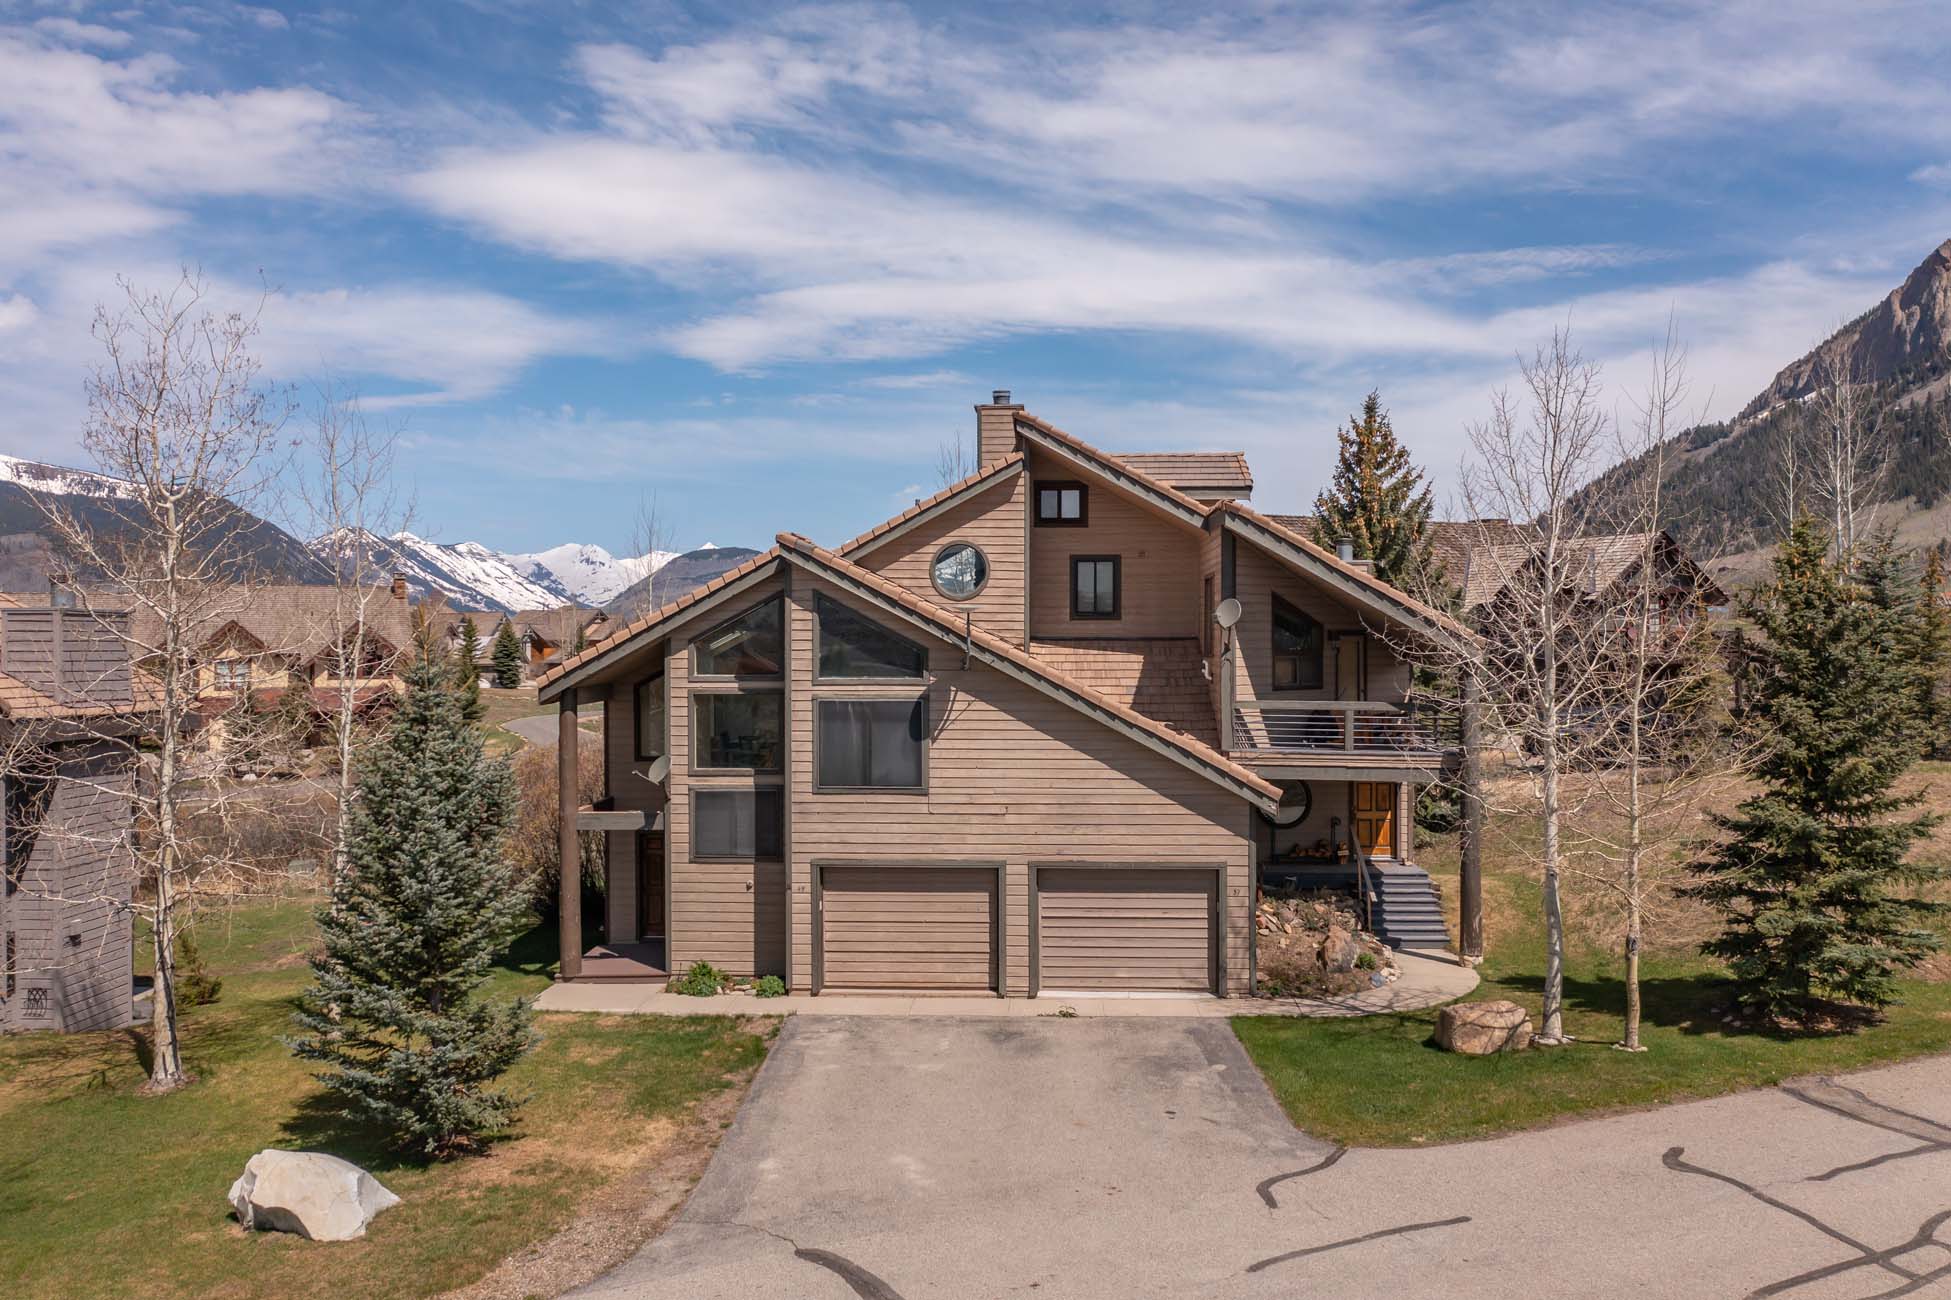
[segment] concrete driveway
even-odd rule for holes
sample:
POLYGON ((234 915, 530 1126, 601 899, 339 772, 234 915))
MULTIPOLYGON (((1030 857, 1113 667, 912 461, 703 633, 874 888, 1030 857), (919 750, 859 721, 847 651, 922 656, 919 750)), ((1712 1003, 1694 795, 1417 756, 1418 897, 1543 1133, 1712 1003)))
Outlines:
POLYGON ((792 1019, 692 1200, 661 1239, 578 1295, 613 1297, 1094 1297, 1728 1297, 1782 1295, 1811 1300, 1951 1293, 1951 1058, 1472 1144, 1422 1150, 1341 1152, 1292 1129, 1223 1021, 792 1019))

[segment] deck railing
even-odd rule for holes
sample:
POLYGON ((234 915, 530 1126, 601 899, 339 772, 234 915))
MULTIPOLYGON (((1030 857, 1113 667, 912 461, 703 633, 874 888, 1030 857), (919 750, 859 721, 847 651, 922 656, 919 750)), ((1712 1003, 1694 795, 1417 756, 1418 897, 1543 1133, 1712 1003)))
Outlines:
POLYGON ((1249 699, 1235 702, 1232 732, 1233 752, 1261 754, 1299 754, 1338 753, 1364 755, 1436 755, 1455 741, 1447 741, 1440 719, 1416 706, 1367 701, 1262 701, 1249 699))

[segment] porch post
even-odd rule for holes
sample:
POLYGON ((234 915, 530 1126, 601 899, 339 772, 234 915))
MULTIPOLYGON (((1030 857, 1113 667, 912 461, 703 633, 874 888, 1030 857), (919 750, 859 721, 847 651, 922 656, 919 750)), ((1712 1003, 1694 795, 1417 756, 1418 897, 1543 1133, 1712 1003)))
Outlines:
POLYGON ((577 727, 577 692, 572 688, 564 691, 560 698, 558 746, 560 879, 559 892, 559 979, 571 980, 580 976, 582 927, 580 846, 576 823, 579 804, 579 735, 577 727))
POLYGON ((1459 890, 1460 917, 1458 951, 1467 964, 1480 962, 1484 952, 1482 905, 1482 851, 1485 818, 1482 788, 1482 717, 1481 682, 1473 664, 1466 666, 1461 674, 1461 725, 1462 773, 1459 890))

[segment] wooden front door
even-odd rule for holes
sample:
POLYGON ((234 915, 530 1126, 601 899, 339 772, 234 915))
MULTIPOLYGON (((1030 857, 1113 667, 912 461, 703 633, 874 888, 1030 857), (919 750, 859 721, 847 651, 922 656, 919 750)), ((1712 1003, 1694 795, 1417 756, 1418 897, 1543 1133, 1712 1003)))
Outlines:
POLYGON ((667 932, 665 897, 664 842, 662 831, 643 831, 638 834, 638 935, 630 937, 665 936, 667 932))
POLYGON ((1353 786, 1353 823, 1359 844, 1370 857, 1394 857, 1396 842, 1395 825, 1398 787, 1395 783, 1355 782, 1353 786))

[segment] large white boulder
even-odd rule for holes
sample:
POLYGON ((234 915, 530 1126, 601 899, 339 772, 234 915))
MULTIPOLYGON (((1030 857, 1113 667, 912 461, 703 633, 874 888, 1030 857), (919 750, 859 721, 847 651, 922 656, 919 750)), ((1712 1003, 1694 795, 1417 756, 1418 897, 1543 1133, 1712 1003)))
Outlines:
POLYGON ((363 1237, 370 1219, 401 1200, 357 1165, 328 1154, 267 1149, 253 1156, 230 1190, 229 1199, 241 1223, 248 1228, 292 1232, 314 1241, 340 1241, 363 1237))

